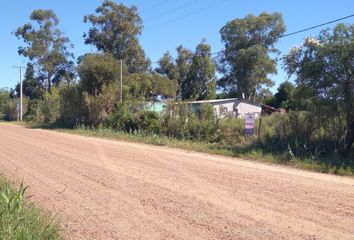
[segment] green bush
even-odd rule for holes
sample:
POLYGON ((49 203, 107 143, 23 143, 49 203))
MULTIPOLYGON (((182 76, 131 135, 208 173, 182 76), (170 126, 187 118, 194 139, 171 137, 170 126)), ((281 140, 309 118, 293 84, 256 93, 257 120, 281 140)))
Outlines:
POLYGON ((231 146, 240 144, 244 142, 245 131, 244 130, 244 119, 236 119, 230 116, 225 118, 221 121, 219 130, 218 139, 217 141, 225 145, 231 145, 231 146))
POLYGON ((37 111, 39 107, 39 104, 41 100, 37 99, 31 99, 28 104, 28 110, 24 117, 25 121, 33 122, 37 121, 37 111))
POLYGON ((148 133, 159 133, 161 124, 159 115, 155 112, 149 111, 144 110, 144 111, 137 112, 134 116, 134 121, 137 127, 137 130, 142 131, 148 133))
POLYGON ((91 95, 86 92, 83 93, 84 102, 87 113, 87 123, 94 127, 98 126, 106 120, 108 119, 114 108, 118 100, 118 88, 114 85, 106 86, 108 85, 103 85, 100 93, 96 95, 91 95))
POLYGON ((51 93, 47 93, 45 94, 43 99, 38 102, 35 121, 39 123, 49 124, 53 124, 57 122, 59 120, 60 116, 60 98, 59 91, 58 89, 53 87, 51 90, 51 93))
POLYGON ((107 127, 120 131, 132 132, 139 131, 147 133, 159 133, 161 124, 160 116, 155 112, 144 110, 144 106, 138 102, 132 103, 124 103, 126 104, 119 103, 115 108, 112 113, 107 119, 104 124, 107 127))
POLYGON ((85 115, 87 115, 85 110, 82 91, 79 86, 75 84, 76 85, 66 85, 61 87, 60 92, 60 119, 65 126, 72 127, 85 122, 85 115))
POLYGON ((195 140, 209 142, 214 142, 217 138, 217 134, 219 127, 219 120, 216 118, 213 107, 210 105, 205 104, 197 111, 193 110, 190 105, 186 104, 175 104, 173 103, 168 106, 163 114, 162 118, 161 129, 161 133, 169 137, 188 140, 195 140))
POLYGON ((123 131, 130 132, 135 128, 134 124, 133 115, 129 109, 127 104, 124 104, 118 103, 114 109, 112 113, 106 120, 104 124, 105 126, 113 129, 117 131, 123 131))
MULTIPOLYGON (((17 120, 17 114, 16 107, 19 102, 19 99, 9 99, 3 106, 3 116, 5 120, 9 121, 13 121, 17 120)), ((29 99, 27 97, 23 97, 23 118, 27 112, 29 99)))
POLYGON ((4 113, 4 109, 8 102, 9 101, 11 100, 10 93, 10 91, 6 88, 0 88, 0 119, 4 119, 5 115, 4 113))
POLYGON ((161 130, 162 134, 172 138, 185 139, 189 138, 190 135, 189 130, 189 122, 193 120, 196 116, 190 107, 186 104, 178 104, 172 103, 168 104, 162 116, 161 130))

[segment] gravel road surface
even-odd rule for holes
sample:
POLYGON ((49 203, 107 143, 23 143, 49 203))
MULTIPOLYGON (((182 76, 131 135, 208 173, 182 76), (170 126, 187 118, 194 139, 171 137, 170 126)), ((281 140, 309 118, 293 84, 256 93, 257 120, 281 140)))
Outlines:
POLYGON ((31 187, 27 195, 34 195, 31 199, 45 210, 55 214, 63 229, 63 236, 69 240, 86 239, 209 239, 322 239, 354 240, 354 179, 304 171, 242 160, 185 151, 169 148, 91 138, 36 129, 30 129, 3 123, 0 126, 0 172, 13 181, 23 181, 31 187))

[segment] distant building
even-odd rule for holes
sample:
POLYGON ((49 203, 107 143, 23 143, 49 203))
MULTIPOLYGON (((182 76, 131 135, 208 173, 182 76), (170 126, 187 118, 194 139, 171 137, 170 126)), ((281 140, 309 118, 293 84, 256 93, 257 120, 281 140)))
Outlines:
MULTIPOLYGON (((256 119, 262 114, 270 114, 276 112, 280 112, 281 110, 253 101, 252 101, 246 99, 230 98, 228 99, 221 99, 209 100, 197 101, 185 102, 182 104, 189 104, 194 112, 200 111, 202 104, 209 104, 213 106, 215 113, 218 118, 223 118, 230 115, 236 118, 244 118, 248 114, 255 114, 256 119)), ((152 102, 148 103, 147 108, 148 110, 156 112, 160 114, 164 111, 166 107, 166 103, 161 101, 152 102)))
POLYGON ((189 102, 187 103, 192 105, 192 109, 196 111, 200 110, 201 105, 204 104, 209 104, 213 105, 216 114, 218 118, 222 118, 230 115, 235 117, 236 118, 244 118, 246 115, 251 113, 256 115, 255 116, 257 119, 261 114, 262 110, 262 106, 260 103, 244 99, 232 98, 228 98, 230 99, 221 99, 211 100, 195 101, 189 102))

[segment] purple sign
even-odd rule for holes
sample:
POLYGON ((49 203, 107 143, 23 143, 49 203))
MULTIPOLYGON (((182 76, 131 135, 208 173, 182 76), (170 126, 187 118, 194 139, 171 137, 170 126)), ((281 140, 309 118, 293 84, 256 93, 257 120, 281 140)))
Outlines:
POLYGON ((250 113, 245 115, 245 131, 247 135, 253 135, 254 133, 255 119, 255 115, 254 113, 250 113))

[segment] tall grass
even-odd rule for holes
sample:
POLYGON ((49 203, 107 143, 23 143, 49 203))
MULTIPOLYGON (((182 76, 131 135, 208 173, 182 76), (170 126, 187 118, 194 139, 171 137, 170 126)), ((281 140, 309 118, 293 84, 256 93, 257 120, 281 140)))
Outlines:
POLYGON ((7 181, 0 177, 0 240, 57 240, 61 239, 58 228, 50 219, 49 217, 43 214, 32 204, 25 203, 25 194, 26 188, 22 183, 17 190, 14 190, 7 181))

